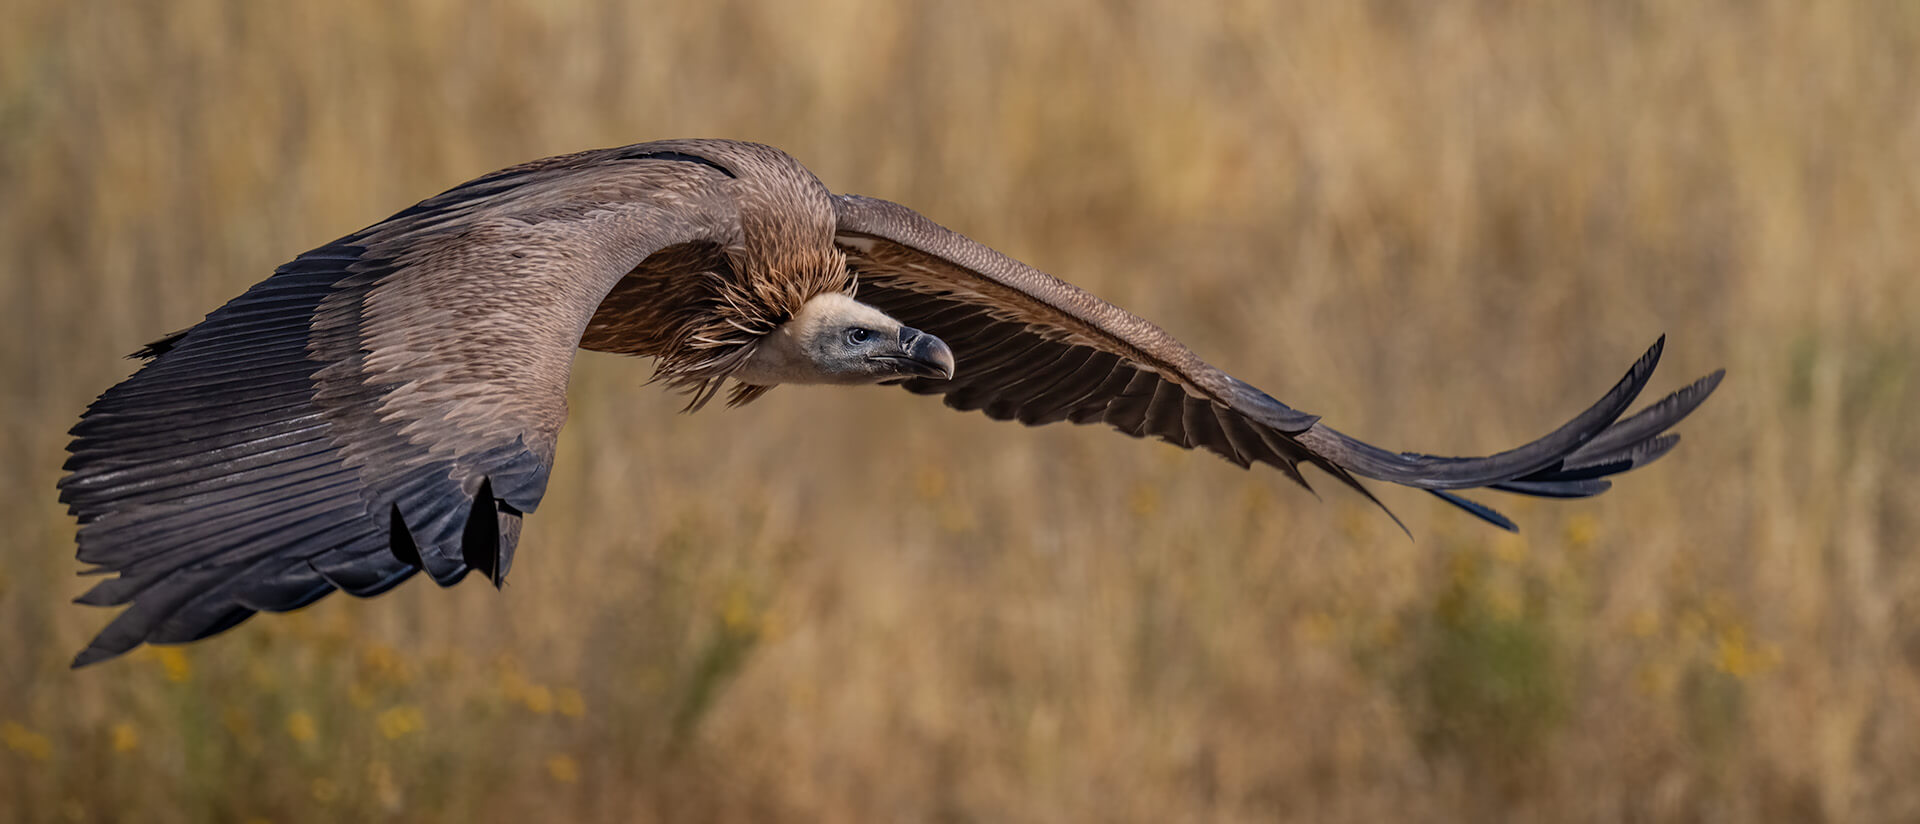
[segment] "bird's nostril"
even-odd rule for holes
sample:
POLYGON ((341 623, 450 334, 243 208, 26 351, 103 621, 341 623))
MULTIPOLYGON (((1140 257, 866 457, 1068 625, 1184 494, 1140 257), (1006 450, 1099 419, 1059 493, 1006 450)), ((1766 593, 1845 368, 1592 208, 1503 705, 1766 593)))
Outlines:
POLYGON ((899 334, 899 340, 903 347, 908 345, 922 334, 920 331, 911 327, 901 326, 899 334))

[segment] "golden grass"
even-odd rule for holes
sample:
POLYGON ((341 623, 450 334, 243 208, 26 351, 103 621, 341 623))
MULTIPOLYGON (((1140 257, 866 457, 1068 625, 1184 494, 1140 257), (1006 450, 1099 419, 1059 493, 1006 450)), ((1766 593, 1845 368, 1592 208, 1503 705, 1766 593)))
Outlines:
POLYGON ((1920 15, 1906 3, 1218 3, 897 4, 880 0, 632 6, 619 0, 301 4, 15 1, 0 32, 0 523, 0 818, 23 821, 646 820, 1914 820, 1920 817, 1920 484, 1920 321, 1920 15), (65 662, 109 614, 73 606, 72 523, 54 499, 66 429, 88 400, 133 367, 118 356, 197 318, 292 256, 480 172, 546 154, 678 135, 752 138, 787 148, 836 189, 885 196, 1155 318, 1226 368, 1353 433, 1392 446, 1477 453, 1537 435, 1590 400, 1660 331, 1673 334, 1658 392, 1725 364, 1731 376, 1672 457, 1592 502, 1511 504, 1526 532, 1505 537, 1409 492, 1386 491, 1417 541, 1343 491, 1315 500, 1277 477, 1094 429, 1021 430, 881 390, 781 390, 752 408, 679 417, 640 363, 583 355, 555 478, 506 591, 419 583, 365 604, 337 595, 297 615, 262 617, 217 640, 69 673, 65 662))

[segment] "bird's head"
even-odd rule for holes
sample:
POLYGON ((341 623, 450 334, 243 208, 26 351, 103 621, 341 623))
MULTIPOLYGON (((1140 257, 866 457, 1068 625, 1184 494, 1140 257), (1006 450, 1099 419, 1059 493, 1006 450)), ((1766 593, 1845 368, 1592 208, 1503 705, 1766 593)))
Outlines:
POLYGON ((741 382, 754 385, 801 384, 870 384, 920 377, 951 379, 956 364, 949 346, 935 336, 907 326, 875 308, 838 292, 819 295, 807 301, 793 317, 768 334, 733 377, 741 382))

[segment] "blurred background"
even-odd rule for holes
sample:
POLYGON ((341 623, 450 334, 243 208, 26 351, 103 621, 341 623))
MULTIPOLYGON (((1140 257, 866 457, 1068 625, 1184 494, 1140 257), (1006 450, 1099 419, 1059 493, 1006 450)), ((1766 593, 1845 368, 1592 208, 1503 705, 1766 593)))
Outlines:
POLYGON ((7 0, 0 52, 0 816, 11 821, 1380 821, 1920 820, 1919 426, 1920 4, 1871 2, 1293 3, 1067 2, 987 6, 882 0, 652 4, 607 0, 261 3, 7 0), (1594 400, 1659 333, 1672 335, 1654 395, 1725 365, 1728 383, 1689 421, 1679 451, 1590 502, 1494 501, 1524 526, 1509 536, 1408 490, 1380 489, 1414 536, 1332 483, 1316 499, 1278 476, 1091 428, 1022 429, 890 391, 782 389, 749 408, 680 416, 641 362, 583 353, 554 479, 505 590, 415 582, 366 603, 336 595, 294 615, 260 617, 209 643, 143 652, 76 673, 66 663, 112 613, 74 606, 73 523, 55 499, 67 429, 93 396, 135 368, 122 355, 201 316, 295 255, 488 170, 548 154, 687 135, 752 139, 786 148, 835 189, 887 197, 1158 321, 1215 363, 1348 432, 1390 447, 1478 455, 1538 436, 1594 400))

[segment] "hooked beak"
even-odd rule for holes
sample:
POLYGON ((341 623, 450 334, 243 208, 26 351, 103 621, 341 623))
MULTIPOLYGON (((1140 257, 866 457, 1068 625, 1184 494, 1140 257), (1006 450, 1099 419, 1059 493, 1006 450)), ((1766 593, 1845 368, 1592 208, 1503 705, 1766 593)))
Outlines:
POLYGON ((950 348, 939 338, 910 327, 902 326, 899 333, 899 354, 877 355, 875 359, 885 361, 904 376, 951 379, 954 373, 955 362, 950 348))

